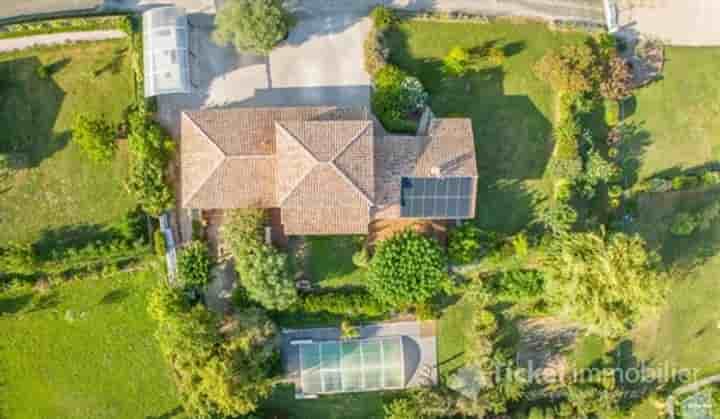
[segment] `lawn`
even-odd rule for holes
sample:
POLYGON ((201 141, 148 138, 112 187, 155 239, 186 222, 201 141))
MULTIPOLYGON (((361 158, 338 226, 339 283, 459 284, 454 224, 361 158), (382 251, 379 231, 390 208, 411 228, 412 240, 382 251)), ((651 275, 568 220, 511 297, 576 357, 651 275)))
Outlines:
POLYGON ((547 51, 568 43, 579 42, 586 35, 570 32, 551 32, 543 23, 515 24, 503 22, 488 24, 466 23, 448 23, 411 20, 399 25, 398 29, 389 33, 390 61, 419 78, 430 94, 431 106, 436 116, 461 116, 472 118, 478 159, 479 177, 479 190, 477 218, 482 227, 512 233, 526 226, 534 214, 534 193, 542 187, 540 182, 552 149, 552 141, 550 137, 554 95, 548 85, 533 74, 532 67, 547 51), (466 90, 466 82, 446 78, 441 71, 441 59, 455 46, 476 50, 489 45, 494 45, 503 49, 507 57, 502 65, 495 66, 485 63, 483 68, 466 76, 470 90, 466 90))
POLYGON ((0 146, 0 153, 9 153, 17 171, 8 191, 3 192, 0 201, 0 243, 11 240, 26 242, 46 241, 61 236, 66 240, 74 238, 87 242, 94 241, 106 226, 122 217, 135 204, 123 185, 128 168, 128 156, 125 143, 121 143, 116 158, 111 164, 100 165, 90 162, 71 138, 72 122, 78 113, 89 112, 101 115, 113 122, 120 122, 124 111, 133 100, 134 85, 126 39, 95 43, 33 49, 0 55, 0 76, 3 80, 0 97, 0 131, 4 132, 0 146), (43 80, 36 72, 40 65, 48 66, 50 77, 43 80))
POLYGON ((661 80, 635 92, 635 103, 627 106, 629 114, 627 121, 639 124, 646 137, 638 141, 641 163, 639 173, 640 178, 645 178, 662 171, 677 168, 688 168, 702 165, 708 162, 720 160, 720 75, 720 48, 665 47, 666 61, 661 80))
POLYGON ((298 400, 294 399, 294 387, 281 385, 276 387, 271 398, 261 407, 260 411, 266 418, 311 419, 380 419, 384 418, 383 407, 383 392, 376 392, 355 393, 327 396, 322 396, 318 399, 298 400))
POLYGON ((366 271, 355 266, 352 260, 353 255, 360 250, 364 242, 364 236, 314 236, 306 238, 309 246, 310 256, 308 261, 307 272, 316 286, 332 288, 347 286, 364 286, 365 275, 366 271))
POLYGON ((49 294, 33 296, 32 291, 16 291, 0 294, 0 377, 0 417, 5 419, 84 418, 152 418, 178 411, 179 401, 170 373, 153 336, 156 325, 148 316, 146 307, 148 292, 158 280, 158 273, 145 268, 139 271, 102 277, 89 277, 53 286, 49 294))

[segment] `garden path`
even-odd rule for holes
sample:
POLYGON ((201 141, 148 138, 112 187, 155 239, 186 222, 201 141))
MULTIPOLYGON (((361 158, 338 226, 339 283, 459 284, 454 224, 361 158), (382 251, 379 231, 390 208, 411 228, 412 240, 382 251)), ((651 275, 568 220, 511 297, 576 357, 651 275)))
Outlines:
POLYGON ((28 37, 4 39, 0 40, 0 52, 6 52, 40 46, 54 45, 75 42, 97 41, 111 39, 117 39, 125 37, 125 33, 119 30, 103 30, 101 31, 75 32, 60 33, 45 35, 37 35, 28 37))

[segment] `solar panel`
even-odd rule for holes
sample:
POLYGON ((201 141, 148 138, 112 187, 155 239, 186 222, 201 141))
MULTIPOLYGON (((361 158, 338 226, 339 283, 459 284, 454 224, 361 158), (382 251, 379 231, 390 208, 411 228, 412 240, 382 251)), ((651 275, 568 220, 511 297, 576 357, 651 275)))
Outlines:
POLYGON ((403 177, 401 183, 401 216, 408 218, 435 218, 439 219, 466 218, 472 215, 472 192, 474 179, 469 177, 426 178, 416 177, 403 177))
POLYGON ((332 341, 301 344, 299 350, 301 373, 301 383, 303 392, 307 394, 318 393, 332 393, 403 388, 405 379, 404 370, 403 348, 401 338, 397 337, 374 339, 358 341, 332 341))

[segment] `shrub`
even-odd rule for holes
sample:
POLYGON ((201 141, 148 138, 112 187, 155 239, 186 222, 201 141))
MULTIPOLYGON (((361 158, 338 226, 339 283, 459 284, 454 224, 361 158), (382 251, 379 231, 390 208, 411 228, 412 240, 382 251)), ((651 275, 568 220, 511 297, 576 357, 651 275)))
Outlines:
POLYGON ((406 77, 401 83, 400 88, 405 99, 406 112, 415 112, 422 111, 428 100, 428 95, 418 78, 412 77, 406 77))
POLYGON ((670 230, 673 235, 680 236, 689 236, 695 231, 698 226, 698 222, 695 217, 691 214, 686 212, 681 212, 676 215, 673 220, 670 230))
POLYGON ((368 289, 377 299, 390 307, 402 308, 414 304, 423 303, 447 287, 449 279, 447 273, 447 262, 446 258, 437 242, 411 230, 405 230, 380 243, 370 264, 368 279, 368 289))
POLYGON ((503 298, 513 301, 519 301, 538 296, 543 293, 545 281, 542 273, 535 271, 510 271, 508 272, 503 272, 494 278, 491 285, 491 289, 503 298))
POLYGON ((139 241, 146 242, 147 234, 147 220, 145 215, 139 207, 126 213, 122 220, 118 224, 114 226, 114 229, 118 235, 128 242, 132 242, 139 241))
POLYGON ((165 238, 162 230, 158 228, 154 231, 153 236, 153 242, 156 255, 164 257, 166 253, 166 247, 165 238))
POLYGON ((535 220, 535 224, 539 224, 554 235, 560 235, 569 232, 575 224, 578 216, 577 212, 571 205, 564 201, 557 201, 555 202, 547 202, 540 206, 535 220))
POLYGON ((605 112, 604 116, 606 125, 611 128, 616 127, 620 122, 620 103, 616 100, 605 100, 604 105, 605 112))
POLYGON ((496 47, 491 47, 487 53, 487 57, 490 62, 495 65, 500 65, 504 62, 506 57, 503 49, 496 47))
POLYGON ((448 242, 448 248, 450 260, 454 263, 459 264, 465 264, 470 263, 485 255, 489 251, 497 247, 497 237, 494 233, 481 230, 473 221, 466 221, 459 227, 455 228, 450 231, 448 242))
POLYGON ((672 189, 678 191, 676 190, 681 190, 693 188, 699 185, 699 181, 700 181, 697 177, 693 176, 678 176, 674 178, 673 177, 672 182, 672 189))
POLYGON ((462 77, 471 69, 472 61, 471 56, 468 50, 458 46, 452 48, 449 52, 443 59, 443 72, 450 77, 462 77))
POLYGON ((632 86, 633 76, 629 64, 621 57, 616 56, 611 58, 605 69, 602 82, 600 84, 600 94, 607 99, 614 100, 621 100, 631 95, 632 91, 632 86))
POLYGON ((30 244, 22 244, 14 242, 8 242, 0 246, 0 278, 5 274, 15 274, 26 275, 31 274, 35 271, 37 264, 37 258, 33 248, 30 244))
POLYGON ((100 117, 88 114, 81 114, 76 117, 73 127, 73 139, 81 148, 86 155, 92 160, 99 163, 105 163, 109 162, 113 159, 116 148, 115 139, 115 132, 112 126, 100 117))
POLYGON ((593 91, 601 76, 598 63, 598 58, 592 48, 587 45, 571 45, 548 53, 535 65, 534 70, 539 78, 549 83, 554 90, 572 93, 583 93, 593 91))
POLYGON ((178 268, 179 278, 183 285, 187 288, 203 287, 209 282, 211 265, 208 249, 205 243, 198 241, 192 241, 181 250, 178 256, 178 268))
POLYGON ((374 8, 371 12, 371 16, 373 23, 374 27, 381 30, 385 29, 394 24, 398 21, 395 11, 383 5, 379 5, 374 8))
POLYGON ((372 77, 382 68, 387 65, 387 59, 389 52, 389 50, 383 46, 383 32, 373 28, 369 32, 367 37, 364 42, 364 63, 366 72, 372 77))
POLYGON ((351 339, 358 338, 360 335, 359 328, 352 325, 349 321, 345 320, 341 322, 340 330, 341 332, 341 339, 351 339))
POLYGON ((222 45, 233 44, 238 50, 263 54, 268 54, 272 48, 286 37, 293 24, 292 16, 284 9, 281 0, 226 0, 216 14, 215 22, 216 28, 213 34, 214 40, 222 45))
POLYGON ((409 77, 405 72, 392 65, 387 65, 378 70, 373 78, 374 88, 372 94, 371 102, 373 110, 385 127, 390 131, 408 132, 414 130, 414 125, 405 119, 410 110, 416 110, 420 100, 426 99, 426 95, 422 91, 422 87, 418 81, 405 82, 409 77))
POLYGON ((36 74, 39 79, 44 80, 48 79, 50 76, 48 66, 43 65, 39 65, 36 70, 36 74))
POLYGON ((705 185, 715 185, 720 184, 720 172, 706 171, 708 172, 703 173, 702 177, 702 183, 705 185))
POLYGON ((383 316, 387 311, 379 301, 365 290, 341 290, 331 289, 320 293, 313 293, 303 296, 301 300, 301 307, 303 311, 314 313, 326 313, 347 316, 353 318, 358 316, 372 318, 383 316))
POLYGON ((370 258, 367 248, 363 247, 355 253, 352 258, 353 263, 356 267, 366 269, 369 265, 370 258))

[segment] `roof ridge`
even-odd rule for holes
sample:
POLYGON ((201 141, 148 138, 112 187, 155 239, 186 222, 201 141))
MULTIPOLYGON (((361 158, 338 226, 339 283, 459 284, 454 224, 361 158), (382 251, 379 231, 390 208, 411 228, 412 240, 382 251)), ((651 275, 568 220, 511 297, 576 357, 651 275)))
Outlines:
POLYGON ((192 124, 202 135, 210 143, 224 156, 222 157, 228 157, 228 154, 208 135, 190 115, 191 114, 183 111, 183 115, 185 115, 192 124))
POLYGON ((302 182, 320 163, 319 159, 309 150, 305 144, 304 144, 294 135, 279 121, 275 121, 275 125, 281 129, 284 133, 288 135, 296 141, 300 146, 310 157, 315 163, 303 176, 299 178, 297 182, 289 188, 288 192, 286 193, 284 197, 278 197, 278 204, 281 206, 289 197, 302 182))
POLYGON ((334 161, 328 162, 331 167, 335 169, 339 176, 343 179, 357 192, 367 201, 370 206, 374 205, 373 201, 345 174, 342 170, 338 168, 334 161))
POLYGON ((197 129, 208 142, 214 145, 215 149, 219 152, 221 156, 218 160, 213 168, 208 172, 208 176, 203 179, 198 185, 194 191, 189 194, 187 199, 183 199, 183 206, 185 206, 196 196, 206 183, 215 173, 223 163, 227 160, 227 156, 219 146, 211 140, 209 136, 204 132, 192 118, 188 113, 184 112, 181 114, 186 117, 189 122, 197 129))
MULTIPOLYGON (((353 144, 357 141, 360 136, 366 132, 368 128, 372 123, 371 121, 357 121, 360 122, 365 122, 364 126, 360 128, 358 132, 337 152, 333 158, 329 159, 330 162, 333 162, 353 144)), ((344 122, 356 122, 354 121, 341 121, 344 122)))

